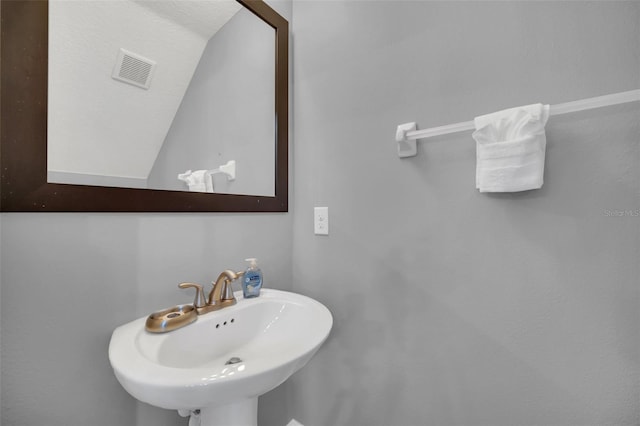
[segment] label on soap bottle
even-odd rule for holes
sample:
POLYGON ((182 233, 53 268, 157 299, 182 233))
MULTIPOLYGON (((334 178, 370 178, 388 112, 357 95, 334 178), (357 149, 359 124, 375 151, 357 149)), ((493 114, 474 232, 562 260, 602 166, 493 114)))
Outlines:
POLYGON ((259 270, 247 270, 245 273, 243 285, 243 293, 245 298, 259 296, 261 285, 262 287, 262 278, 261 274, 259 270))

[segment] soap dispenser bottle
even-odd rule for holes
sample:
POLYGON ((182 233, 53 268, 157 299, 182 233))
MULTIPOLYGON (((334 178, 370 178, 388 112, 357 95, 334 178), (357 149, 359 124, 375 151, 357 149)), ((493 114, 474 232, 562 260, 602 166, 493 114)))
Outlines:
POLYGON ((258 297, 263 283, 263 278, 262 273, 260 269, 257 265, 257 259, 253 258, 249 258, 245 261, 251 262, 249 266, 246 270, 243 277, 242 285, 244 298, 249 298, 258 297))

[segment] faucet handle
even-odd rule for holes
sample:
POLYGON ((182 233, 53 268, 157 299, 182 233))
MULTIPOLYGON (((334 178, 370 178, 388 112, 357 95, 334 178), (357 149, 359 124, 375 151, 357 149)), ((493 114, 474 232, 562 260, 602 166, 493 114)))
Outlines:
POLYGON ((231 270, 227 269, 220 274, 215 282, 212 283, 213 287, 209 295, 207 303, 209 305, 215 305, 224 301, 232 302, 231 304, 235 303, 236 300, 233 291, 231 283, 245 273, 243 272, 234 272, 231 270))
POLYGON ((232 283, 244 275, 244 271, 234 272, 230 270, 226 270, 225 272, 227 276, 224 282, 225 287, 223 289, 222 300, 236 300, 233 292, 232 283))
POLYGON ((196 288, 196 293, 194 301, 194 307, 198 308, 202 307, 206 305, 206 300, 204 296, 203 289, 202 285, 195 283, 185 282, 178 285, 181 289, 192 288, 196 288))

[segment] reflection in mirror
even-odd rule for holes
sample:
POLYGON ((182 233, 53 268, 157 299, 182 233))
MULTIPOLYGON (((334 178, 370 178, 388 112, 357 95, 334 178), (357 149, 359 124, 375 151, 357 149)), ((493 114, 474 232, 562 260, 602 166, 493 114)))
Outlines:
POLYGON ((58 183, 270 196, 275 195, 275 30, 236 1, 185 0, 176 2, 160 1, 82 1, 50 0, 49 9, 48 181, 58 183), (124 52, 123 66, 116 63, 122 48, 124 52), (129 83, 113 78, 112 74, 130 79, 129 83))

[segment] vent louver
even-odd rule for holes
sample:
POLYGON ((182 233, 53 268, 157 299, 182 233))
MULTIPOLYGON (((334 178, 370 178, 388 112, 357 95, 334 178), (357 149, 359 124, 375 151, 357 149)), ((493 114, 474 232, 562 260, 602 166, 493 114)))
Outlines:
POLYGON ((115 67, 111 78, 146 89, 149 88, 156 62, 137 54, 131 52, 124 49, 120 49, 115 67))

